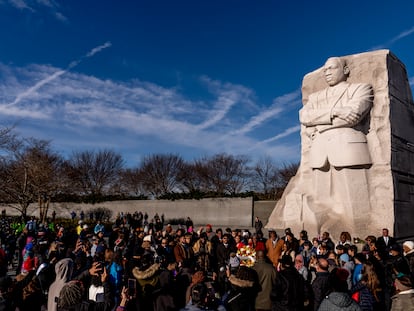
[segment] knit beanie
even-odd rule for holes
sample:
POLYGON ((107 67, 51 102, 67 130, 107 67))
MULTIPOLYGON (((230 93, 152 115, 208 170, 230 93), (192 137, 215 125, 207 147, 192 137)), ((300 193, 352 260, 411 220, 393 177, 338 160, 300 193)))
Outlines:
POLYGON ((405 241, 403 244, 403 246, 405 246, 409 248, 410 250, 414 249, 414 242, 412 241, 405 241))
POLYGON ((412 289, 412 283, 409 277, 407 276, 403 276, 396 279, 395 280, 395 286, 398 291, 405 291, 411 289, 412 289))

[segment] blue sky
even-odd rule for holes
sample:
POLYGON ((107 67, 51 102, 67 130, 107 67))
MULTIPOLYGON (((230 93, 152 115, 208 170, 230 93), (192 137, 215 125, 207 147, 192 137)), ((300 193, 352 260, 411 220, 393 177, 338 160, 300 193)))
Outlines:
POLYGON ((144 155, 156 153, 172 153, 181 155, 187 160, 223 152, 235 155, 246 155, 254 159, 269 155, 280 163, 300 161, 300 142, 298 112, 302 104, 300 89, 303 76, 321 66, 328 57, 347 55, 377 49, 389 49, 406 65, 410 81, 414 85, 414 1, 292 1, 270 0, 249 1, 239 0, 149 0, 143 1, 75 0, 67 1, 45 0, 0 0, 0 125, 14 125, 22 136, 51 140, 53 148, 66 156, 73 151, 111 149, 122 154, 128 166, 136 166, 144 155))

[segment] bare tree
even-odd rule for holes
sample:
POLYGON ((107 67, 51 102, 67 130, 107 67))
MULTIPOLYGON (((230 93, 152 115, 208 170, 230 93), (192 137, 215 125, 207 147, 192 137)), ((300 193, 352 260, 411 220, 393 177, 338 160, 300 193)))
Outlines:
POLYGON ((274 161, 268 155, 258 160, 254 166, 252 170, 252 187, 257 191, 263 194, 263 198, 275 200, 279 189, 281 185, 281 181, 280 174, 279 170, 274 161))
POLYGON ((283 190, 285 188, 292 177, 296 175, 297 172, 299 167, 299 163, 287 163, 289 164, 284 164, 282 168, 279 169, 280 182, 280 186, 283 190))
POLYGON ((1 186, 0 193, 3 200, 9 204, 13 208, 17 210, 25 217, 27 213, 27 209, 30 203, 38 201, 39 205, 40 217, 42 221, 46 217, 51 197, 56 194, 60 187, 60 173, 61 165, 63 160, 61 156, 51 150, 50 146, 50 142, 31 138, 27 139, 20 139, 14 138, 14 142, 11 144, 7 154, 3 156, 1 160, 0 173, 1 186))
POLYGON ((245 188, 248 175, 248 166, 247 168, 248 159, 244 156, 237 156, 229 155, 222 153, 224 154, 218 154, 211 157, 205 157, 195 161, 195 167, 197 172, 200 176, 201 184, 205 191, 212 191, 218 194, 233 194, 240 193, 245 188))
POLYGON ((180 156, 172 154, 153 154, 145 157, 142 162, 141 169, 141 173, 144 189, 156 197, 158 196, 176 191, 179 191, 180 187, 178 177, 183 168, 184 162, 180 156))
POLYGON ((120 192, 127 195, 140 196, 145 195, 145 190, 143 184, 144 181, 142 171, 138 168, 130 168, 123 170, 120 174, 120 192))
POLYGON ((20 144, 17 138, 17 134, 15 133, 14 126, 10 127, 4 127, 0 129, 0 149, 7 150, 11 150, 15 149, 15 147, 16 143, 20 144))
POLYGON ((26 161, 28 165, 28 169, 29 175, 33 184, 33 188, 36 194, 38 203, 40 220, 45 221, 51 200, 51 198, 59 192, 62 187, 63 176, 62 171, 63 157, 51 150, 49 141, 33 141, 30 148, 27 149, 26 161))
POLYGON ((182 191, 186 192, 190 192, 203 191, 203 181, 201 177, 200 166, 195 163, 184 163, 183 167, 182 168, 177 177, 180 185, 181 185, 182 191))
POLYGON ((120 173, 123 168, 124 162, 121 155, 111 150, 102 150, 97 152, 91 151, 74 152, 67 161, 66 166, 66 170, 69 177, 73 184, 72 193, 76 193, 80 195, 87 195, 97 198, 105 194, 109 194, 114 184, 117 183, 120 173))

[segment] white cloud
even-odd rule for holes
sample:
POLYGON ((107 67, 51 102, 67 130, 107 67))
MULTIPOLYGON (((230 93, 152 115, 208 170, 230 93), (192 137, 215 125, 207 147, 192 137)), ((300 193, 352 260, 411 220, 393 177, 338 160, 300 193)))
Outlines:
POLYGON ((60 12, 55 12, 54 15, 54 17, 58 20, 62 22, 68 22, 68 18, 60 12))
POLYGON ((261 141, 260 144, 268 144, 268 143, 276 141, 280 139, 288 136, 299 131, 300 131, 301 127, 300 125, 296 125, 294 126, 289 128, 283 131, 283 132, 268 139, 261 141))
POLYGON ((89 52, 87 53, 85 57, 91 57, 102 50, 112 46, 112 43, 108 41, 109 42, 107 42, 102 45, 98 46, 94 48, 89 52))
MULTIPOLYGON (((62 22, 68 22, 68 18, 59 10, 60 8, 59 4, 55 1, 51 0, 7 0, 7 3, 13 7, 20 10, 26 10, 32 13, 38 13, 42 12, 46 10, 47 13, 52 15, 53 17, 62 22)), ((1 1, 0 4, 5 4, 5 1, 1 1)))
POLYGON ((257 115, 251 118, 250 121, 241 128, 231 133, 232 135, 237 134, 242 134, 247 133, 258 127, 267 121, 273 119, 279 115, 291 106, 300 102, 300 97, 301 93, 300 89, 295 91, 278 97, 273 101, 273 105, 267 109, 266 109, 257 115))
MULTIPOLYGON (((246 154, 248 147, 257 145, 257 140, 253 137, 243 135, 248 131, 234 131, 244 125, 239 118, 241 112, 250 110, 243 108, 255 106, 254 91, 243 86, 212 80, 206 77, 201 78, 203 84, 213 96, 210 100, 200 102, 190 100, 183 95, 178 88, 167 88, 151 83, 137 80, 122 82, 100 79, 45 65, 32 65, 21 68, 0 64, 0 122, 19 120, 31 135, 43 133, 42 139, 52 139, 54 144, 68 148, 83 146, 98 148, 102 145, 121 148, 136 148, 151 140, 158 146, 167 145, 183 149, 198 150, 199 154, 225 152, 236 154, 246 154)), ((273 112, 278 104, 288 106, 294 98, 293 92, 275 100, 272 108, 247 119, 256 120, 256 127, 260 126, 258 120, 268 120, 279 115, 273 112)), ((254 154, 266 153, 270 150, 280 149, 280 155, 293 149, 285 145, 260 144, 254 154)), ((249 121, 251 128, 254 121, 249 121)), ((297 150, 290 155, 295 156, 297 150)))
POLYGON ((414 77, 410 77, 409 79, 409 83, 411 87, 414 87, 414 77))
POLYGON ((58 70, 42 79, 26 90, 25 90, 18 94, 14 100, 6 106, 12 106, 18 104, 21 100, 29 97, 35 94, 40 88, 58 78, 76 66, 81 62, 83 58, 87 58, 91 57, 102 50, 111 46, 111 42, 107 42, 100 46, 94 48, 84 56, 78 60, 71 62, 67 69, 63 70, 58 70))
POLYGON ((389 40, 385 43, 375 46, 369 49, 369 51, 373 51, 374 50, 387 48, 393 44, 394 43, 414 33, 414 25, 413 27, 407 30, 403 31, 394 37, 389 40))
POLYGON ((223 120, 230 111, 234 105, 238 105, 247 104, 252 100, 253 94, 252 90, 248 89, 243 86, 229 83, 222 83, 218 81, 213 80, 207 77, 201 77, 201 81, 206 85, 210 92, 216 95, 217 99, 213 108, 210 112, 207 113, 207 119, 197 126, 199 130, 206 129, 210 127, 215 125, 223 120))
POLYGON ((21 10, 28 10, 34 12, 36 11, 27 3, 30 1, 18 0, 9 0, 9 3, 14 7, 21 10))

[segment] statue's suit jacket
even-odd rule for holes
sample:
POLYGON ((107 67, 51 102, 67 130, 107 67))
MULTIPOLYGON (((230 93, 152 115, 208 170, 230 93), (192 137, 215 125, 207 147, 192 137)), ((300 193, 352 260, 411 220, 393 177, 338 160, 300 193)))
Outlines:
POLYGON ((371 164, 371 159, 368 148, 367 141, 365 134, 358 129, 358 124, 362 121, 369 111, 372 105, 373 99, 373 91, 371 85, 367 84, 352 84, 343 82, 310 95, 308 101, 300 111, 299 114, 301 123, 306 126, 306 133, 312 140, 309 158, 309 163, 312 168, 322 168, 327 162, 336 167, 346 167, 371 164), (337 117, 333 117, 332 112, 334 107, 350 107, 361 116, 356 122, 349 123, 344 120, 337 117))

